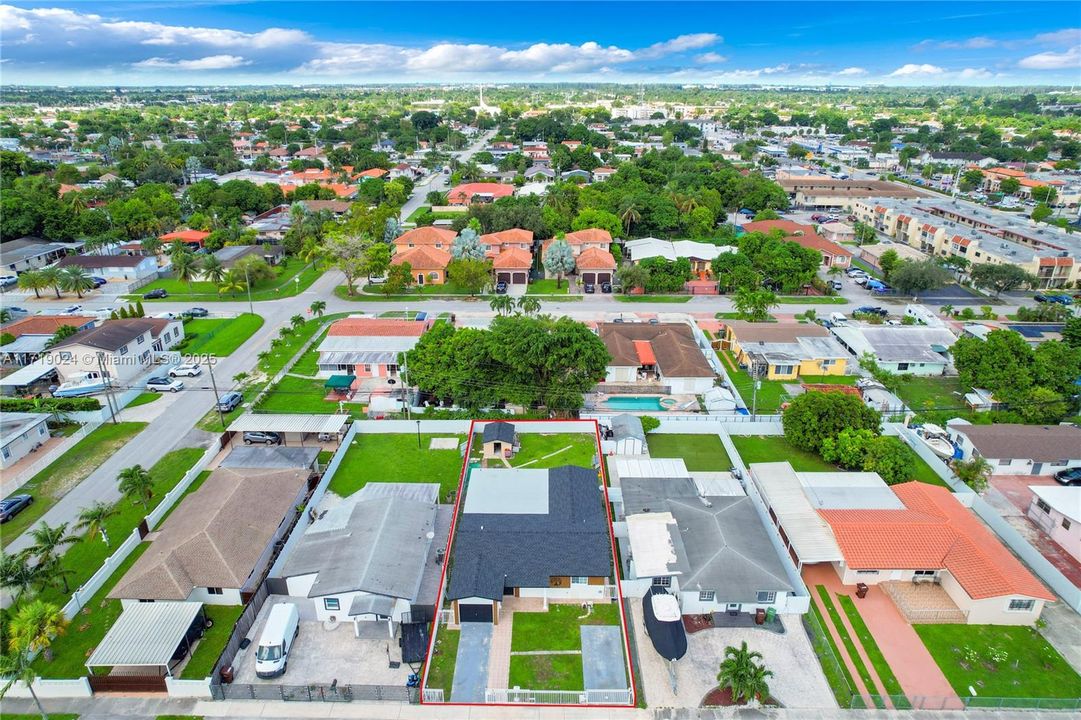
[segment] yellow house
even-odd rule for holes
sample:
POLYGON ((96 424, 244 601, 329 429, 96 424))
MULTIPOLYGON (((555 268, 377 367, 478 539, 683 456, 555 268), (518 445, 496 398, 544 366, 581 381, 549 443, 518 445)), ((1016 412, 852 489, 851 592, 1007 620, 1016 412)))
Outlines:
POLYGON ((767 368, 762 379, 789 381, 805 376, 845 375, 848 365, 849 355, 824 327, 814 324, 788 323, 752 323, 741 321, 729 321, 725 326, 724 343, 741 366, 755 366, 767 368))

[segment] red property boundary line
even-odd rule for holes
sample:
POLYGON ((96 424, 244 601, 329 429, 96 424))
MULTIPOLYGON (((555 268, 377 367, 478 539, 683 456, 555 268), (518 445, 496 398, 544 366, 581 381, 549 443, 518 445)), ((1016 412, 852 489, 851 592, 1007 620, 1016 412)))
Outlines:
MULTIPOLYGON (((422 694, 426 686, 438 630, 439 620, 442 604, 438 607, 433 621, 437 631, 431 634, 420 691, 420 704, 437 707, 448 706, 475 707, 558 707, 632 709, 637 706, 637 688, 635 682, 635 670, 630 647, 628 621, 624 608, 621 586, 621 568, 618 564, 610 500, 608 493, 608 480, 597 420, 562 420, 552 419, 514 420, 508 417, 508 421, 515 424, 536 423, 593 423, 593 427, 602 483, 610 546, 623 639, 623 644, 629 672, 629 684, 631 692, 631 703, 627 705, 617 704, 519 703, 482 703, 426 702, 422 694)), ((474 431, 477 420, 473 419, 470 423, 465 455, 460 476, 456 500, 437 597, 437 601, 442 601, 454 537, 462 500, 464 496, 464 481, 469 467, 474 431)), ((484 419, 484 423, 494 421, 484 419)))

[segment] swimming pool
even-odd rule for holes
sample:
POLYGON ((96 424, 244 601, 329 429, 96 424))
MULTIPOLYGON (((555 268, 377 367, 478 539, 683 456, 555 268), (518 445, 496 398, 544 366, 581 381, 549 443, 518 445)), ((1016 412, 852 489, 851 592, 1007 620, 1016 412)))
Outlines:
POLYGON ((602 403, 608 408, 614 410, 637 411, 664 411, 666 410, 659 397, 643 396, 610 396, 602 403))

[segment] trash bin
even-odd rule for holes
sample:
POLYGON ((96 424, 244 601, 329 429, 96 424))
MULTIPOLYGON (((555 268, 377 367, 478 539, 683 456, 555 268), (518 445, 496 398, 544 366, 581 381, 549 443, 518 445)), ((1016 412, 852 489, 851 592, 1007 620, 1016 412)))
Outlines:
POLYGON ((856 594, 858 598, 865 598, 867 594, 868 590, 868 585, 865 583, 857 583, 856 590, 856 594))
POLYGON ((766 617, 766 612, 764 608, 757 608, 755 612, 755 624, 760 625, 764 624, 766 617))
POLYGON ((233 666, 229 665, 227 666, 223 666, 220 671, 220 679, 223 684, 231 684, 234 679, 234 670, 233 666))
POLYGON ((776 618, 777 612, 775 607, 770 607, 766 609, 766 622, 773 622, 776 618))

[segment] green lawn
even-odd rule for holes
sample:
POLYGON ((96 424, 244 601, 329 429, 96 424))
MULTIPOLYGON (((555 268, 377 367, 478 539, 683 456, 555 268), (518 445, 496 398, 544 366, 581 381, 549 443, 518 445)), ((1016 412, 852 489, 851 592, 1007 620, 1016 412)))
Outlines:
POLYGON ((533 295, 536 294, 568 294, 569 283, 566 279, 560 282, 555 279, 538 279, 529 283, 527 289, 527 294, 533 295), (557 282, 559 286, 557 289, 557 282))
MULTIPOLYGON (((399 296, 420 298, 433 295, 467 295, 468 293, 450 281, 443 284, 427 284, 422 286, 412 285, 399 296)), ((350 297, 347 292, 345 286, 340 286, 336 289, 335 294, 345 299, 362 300, 372 299, 372 296, 384 296, 384 286, 380 284, 363 285, 363 292, 367 294, 358 293, 350 297), (342 294, 338 294, 338 290, 342 290, 342 294)))
POLYGON ((912 411, 918 412, 943 408, 965 408, 963 390, 959 379, 955 377, 913 377, 898 384, 896 393, 912 411))
POLYGON ((244 608, 243 606, 204 605, 204 611, 209 619, 213 620, 213 625, 197 643, 191 657, 177 677, 184 679, 202 679, 210 676, 217 661, 223 651, 244 608))
MULTIPOLYGON (((428 450, 432 437, 451 437, 447 434, 436 435, 425 433, 421 435, 419 450, 416 433, 397 434, 358 434, 330 483, 329 489, 341 497, 348 497, 369 482, 416 482, 439 483, 441 487, 441 499, 446 499, 457 490, 463 460, 458 450, 428 450)), ((458 436, 459 445, 465 438, 458 436)))
MULTIPOLYGON (((296 258, 288 258, 275 268, 277 274, 274 278, 253 283, 250 296, 253 301, 271 300, 294 296, 308 289, 315 280, 321 275, 325 268, 316 269, 296 258), (294 279, 299 277, 299 283, 294 279)), ((197 281, 190 284, 171 278, 163 278, 141 288, 138 295, 127 296, 131 298, 141 298, 143 294, 154 289, 165 289, 170 295, 164 302, 185 302, 243 301, 248 299, 248 292, 240 292, 233 294, 220 294, 215 284, 208 281, 197 281)))
POLYGON ((739 367, 733 355, 727 351, 722 351, 718 353, 730 379, 749 409, 754 405, 757 414, 774 414, 780 412, 781 406, 792 398, 783 386, 788 385, 812 384, 853 385, 857 376, 845 375, 803 376, 787 381, 763 379, 755 398, 753 380, 749 373, 739 367))
POLYGON ((693 296, 689 295, 634 295, 618 294, 613 296, 618 302, 633 303, 685 303, 691 300, 693 296))
POLYGON ((881 709, 885 706, 884 702, 878 697, 879 691, 857 650, 854 642, 841 620, 840 615, 833 601, 832 596, 826 587, 819 585, 816 589, 822 600, 826 610, 839 637, 846 650, 851 661, 857 673, 861 678, 866 689, 874 698, 875 705, 881 709))
MULTIPOLYGON (((974 697, 972 705, 996 705, 995 698, 1017 698, 1016 707, 1024 707, 1028 698, 1063 698, 1075 703, 1066 707, 1076 707, 1076 699, 1081 697, 1081 677, 1049 643, 1033 628, 1022 626, 973 625, 917 625, 913 626, 937 664, 955 691, 962 697, 970 696, 969 686, 974 687, 984 702, 974 697), (993 648, 1004 651, 1008 656, 998 664, 990 659, 989 650, 993 648), (973 651, 978 656, 966 661, 966 649, 973 651)), ((1042 702, 1040 707, 1049 708, 1054 706, 1042 702)))
POLYGON ((329 329, 320 335, 311 346, 298 360, 290 370, 290 372, 310 377, 314 377, 318 372, 318 365, 319 353, 317 349, 329 331, 329 329))
POLYGON ((154 392, 143 392, 125 406, 127 408, 132 408, 151 403, 160 399, 161 397, 160 393, 154 392))
POLYGON ((214 355, 220 357, 228 356, 242 345, 263 326, 264 321, 261 316, 245 313, 233 318, 222 319, 200 318, 189 320, 184 327, 186 337, 192 339, 183 347, 184 353, 214 355))
POLYGON ((452 700, 451 696, 456 658, 460 637, 460 631, 441 626, 438 632, 429 665, 426 687, 444 689, 444 700, 448 701, 452 700))
POLYGON ((167 715, 160 715, 156 716, 155 720, 204 720, 204 716, 186 715, 178 715, 171 714, 167 715))
POLYGON ((96 429, 24 484, 17 492, 21 494, 32 494, 34 502, 4 526, 3 541, 4 547, 45 514, 59 499, 93 473, 101 464, 146 427, 147 423, 139 422, 112 423, 107 422, 96 429))
POLYGON ((509 686, 535 690, 559 690, 580 691, 584 689, 582 658, 581 654, 566 654, 562 655, 512 655, 510 663, 509 686))
MULTIPOLYGON (((258 404, 258 409, 263 412, 290 413, 332 414, 338 412, 338 403, 324 399, 329 391, 324 388, 326 380, 302 378, 286 375, 272 388, 267 393, 258 404)), ((348 407, 359 409, 359 405, 354 404, 348 407)))
POLYGON ((873 636, 863 620, 851 597, 844 595, 839 595, 837 599, 875 671, 882 683, 887 694, 891 696, 896 709, 910 709, 910 704, 904 696, 904 691, 886 660, 873 636))
POLYGON ((599 603, 594 604, 592 613, 587 618, 579 619, 583 612, 578 604, 562 604, 552 603, 547 612, 516 612, 513 619, 512 652, 529 651, 561 651, 581 649, 581 637, 579 629, 581 625, 620 625, 619 605, 612 603, 603 604, 599 603))
POLYGON ((785 461, 790 463, 795 471, 836 471, 837 467, 823 460, 817 455, 791 446, 783 435, 771 436, 752 436, 732 435, 731 439, 745 465, 770 462, 785 461))
POLYGON ((914 471, 911 479, 930 484, 949 488, 948 483, 935 472, 928 463, 913 451, 912 453, 914 461, 914 471))
MULTIPOLYGON (((233 410, 224 414, 224 427, 221 421, 221 417, 216 407, 210 410, 197 424, 198 428, 211 432, 222 432, 235 419, 247 411, 244 404, 251 401, 266 383, 255 383, 236 389, 243 395, 243 402, 233 410)), ((219 394, 223 395, 228 391, 219 387, 219 394)))
MULTIPOLYGON (((575 465, 588 468, 593 466, 593 459, 598 453, 595 434, 589 433, 561 433, 555 434, 519 433, 520 449, 510 462, 513 467, 526 467, 536 469, 550 468, 566 465, 575 465)), ((474 446, 479 448, 479 443, 475 441, 474 446)))
POLYGON ((652 433, 646 436, 650 456, 660 458, 683 458, 689 471, 726 471, 732 468, 731 461, 718 435, 681 435, 652 433))
POLYGON ((826 629, 826 624, 816 603, 810 602, 810 611, 804 618, 805 627, 808 629, 813 649, 832 692, 839 706, 844 709, 863 705, 862 701, 856 693, 854 681, 849 670, 843 661, 835 641, 826 629))

